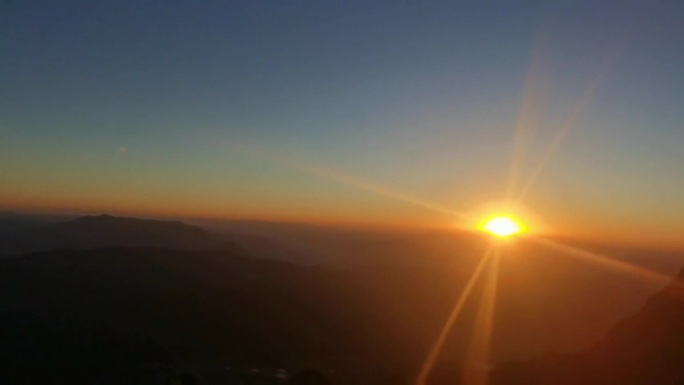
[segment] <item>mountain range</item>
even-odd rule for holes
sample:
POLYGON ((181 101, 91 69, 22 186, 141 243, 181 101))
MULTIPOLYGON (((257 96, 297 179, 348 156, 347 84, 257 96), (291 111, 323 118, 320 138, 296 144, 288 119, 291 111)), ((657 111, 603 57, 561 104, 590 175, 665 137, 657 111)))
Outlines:
MULTIPOLYGON (((0 260, 0 356, 18 378, 68 378, 76 369, 98 381, 126 382, 152 367, 204 362, 205 372, 226 366, 317 367, 338 372, 338 382, 359 384, 377 372, 415 373, 488 243, 486 239, 467 233, 393 232, 381 233, 274 225, 239 228, 234 222, 229 232, 176 222, 144 220, 103 215, 22 227, 6 232, 1 244, 7 256, 0 260), (18 248, 6 250, 7 239, 22 240, 21 247, 40 251, 18 254, 18 248)), ((585 379, 577 368, 616 367, 612 362, 627 362, 635 371, 644 362, 641 372, 650 374, 649 353, 658 349, 643 341, 654 341, 677 358, 681 326, 675 313, 682 303, 663 299, 669 288, 646 300, 663 286, 587 264, 533 244, 517 242, 501 262, 493 352, 495 362, 502 363, 494 374, 503 384, 552 383, 556 378, 585 379), (633 353, 634 362, 613 353, 630 351, 623 346, 644 346, 633 353)), ((436 371, 447 377, 459 365, 468 344, 478 296, 467 304, 462 318, 454 327, 436 371)), ((672 276, 683 263, 678 255, 603 247, 597 250, 672 276)))
POLYGON ((176 249, 213 249, 223 247, 225 240, 218 236, 200 227, 177 221, 167 221, 117 217, 104 214, 96 216, 87 216, 54 223, 43 224, 39 222, 31 226, 27 225, 13 227, 6 223, 6 230, 0 233, 0 255, 17 255, 30 252, 60 249, 88 249, 111 246, 138 246, 161 247, 176 249))

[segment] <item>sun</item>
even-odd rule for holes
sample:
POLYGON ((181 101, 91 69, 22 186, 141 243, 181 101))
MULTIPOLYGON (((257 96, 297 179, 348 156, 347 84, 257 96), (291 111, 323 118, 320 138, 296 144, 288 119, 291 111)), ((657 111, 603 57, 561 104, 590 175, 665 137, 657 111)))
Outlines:
POLYGON ((485 220, 480 227, 480 229, 498 237, 505 238, 510 237, 523 232, 523 227, 520 223, 510 216, 506 215, 501 215, 485 220))

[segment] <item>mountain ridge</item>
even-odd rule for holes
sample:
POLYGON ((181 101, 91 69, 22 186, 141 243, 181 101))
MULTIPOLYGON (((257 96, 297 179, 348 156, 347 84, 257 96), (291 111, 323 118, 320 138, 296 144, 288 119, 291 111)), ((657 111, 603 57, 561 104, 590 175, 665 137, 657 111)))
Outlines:
POLYGON ((596 385, 608 383, 618 385, 645 385, 649 384, 670 385, 684 384, 684 371, 681 366, 684 359, 684 267, 679 274, 661 290, 650 296, 640 310, 618 322, 603 339, 590 347, 572 355, 549 355, 524 362, 502 364, 494 372, 494 383, 498 385, 571 385, 575 384, 596 385))
POLYGON ((18 255, 26 253, 59 249, 89 249, 112 246, 153 246, 175 249, 218 249, 230 246, 224 238, 201 227, 178 221, 167 221, 113 216, 108 214, 84 216, 68 220, 20 230, 0 237, 0 255, 18 255))

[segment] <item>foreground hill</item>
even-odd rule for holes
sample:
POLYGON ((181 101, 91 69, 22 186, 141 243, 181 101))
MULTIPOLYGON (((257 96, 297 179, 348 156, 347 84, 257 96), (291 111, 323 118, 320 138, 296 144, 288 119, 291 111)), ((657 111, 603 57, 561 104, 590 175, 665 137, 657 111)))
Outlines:
POLYGON ((667 385, 684 384, 684 270, 667 287, 650 297, 642 309, 617 324, 604 339, 590 348, 574 355, 546 357, 523 363, 502 365, 495 373, 496 384, 517 385, 571 385, 575 384, 592 385, 612 384, 617 385, 667 385))
MULTIPOLYGON (((229 361, 267 362, 287 354, 301 357, 314 352, 324 352, 326 336, 341 334, 326 329, 326 320, 310 318, 327 313, 316 309, 335 299, 326 288, 336 283, 297 267, 277 263, 249 260, 225 253, 211 252, 188 252, 138 248, 108 248, 97 250, 41 253, 0 262, 0 319, 3 343, 1 355, 18 378, 31 378, 38 383, 50 378, 66 379, 78 375, 82 379, 136 376, 126 371, 139 369, 141 365, 223 356, 229 361)), ((328 316, 344 316, 343 311, 328 316)))
POLYGON ((27 227, 19 227, 14 231, 7 231, 0 234, 0 255, 17 255, 30 252, 60 249, 88 249, 109 246, 138 246, 161 247, 190 250, 199 249, 213 249, 223 246, 225 242, 223 238, 200 227, 191 225, 176 221, 166 221, 119 217, 106 215, 86 216, 50 224, 27 227))
MULTIPOLYGON (((41 379, 70 375, 76 370, 83 376, 138 375, 141 366, 200 361, 234 365, 308 366, 328 368, 339 373, 376 373, 383 370, 415 373, 479 259, 481 251, 433 259, 426 255, 415 256, 430 263, 372 265, 346 269, 331 269, 250 258, 232 251, 188 251, 153 248, 112 247, 100 249, 42 252, 0 261, 0 355, 12 369, 6 372, 41 379)), ((641 282, 614 276, 534 248, 517 245, 518 254, 503 259, 496 313, 495 359, 522 358, 545 351, 585 346, 606 332, 612 323, 655 289, 641 282)), ((456 367, 468 343, 478 296, 474 297, 453 329, 438 370, 456 367)))

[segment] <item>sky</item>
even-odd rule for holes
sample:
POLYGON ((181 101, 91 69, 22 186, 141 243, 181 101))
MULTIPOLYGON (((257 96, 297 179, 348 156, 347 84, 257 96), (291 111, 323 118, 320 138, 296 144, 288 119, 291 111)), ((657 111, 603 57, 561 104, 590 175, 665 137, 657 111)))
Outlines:
POLYGON ((420 226, 450 226, 506 198, 513 167, 514 192, 524 186, 542 162, 546 164, 524 198, 525 213, 545 231, 684 244, 684 108, 684 47, 684 6, 675 1, 183 1, 28 1, 4 1, 0 7, 0 209, 13 210, 108 213, 135 215, 420 226))

